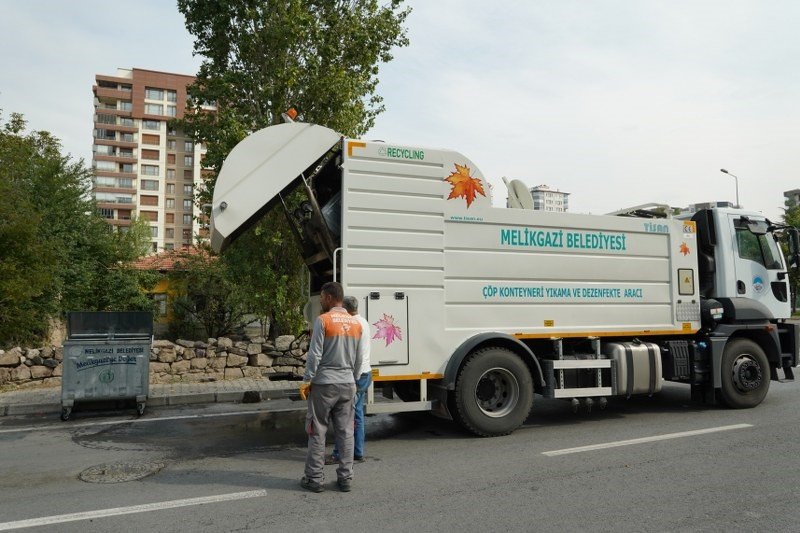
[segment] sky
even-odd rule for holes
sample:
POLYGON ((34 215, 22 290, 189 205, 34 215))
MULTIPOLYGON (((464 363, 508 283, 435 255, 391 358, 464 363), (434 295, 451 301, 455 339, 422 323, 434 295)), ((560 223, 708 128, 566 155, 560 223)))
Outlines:
MULTIPOLYGON (((778 220, 782 214, 783 192, 800 186, 800 3, 790 0, 536 1, 408 0, 413 12, 406 21, 411 45, 395 51, 393 61, 381 67, 379 91, 387 108, 364 138, 418 146, 455 149, 474 162, 494 186, 495 205, 505 204, 504 176, 533 186, 542 184, 570 193, 570 211, 599 214, 653 201, 678 206, 707 201, 736 201, 735 179, 720 172, 721 167, 738 176, 740 205, 778 220)), ((192 56, 192 40, 173 1, 141 0, 135 3, 104 0, 18 2, 3 0, 0 33, 0 110, 25 114, 31 128, 52 131, 71 155, 91 160, 92 130, 92 89, 95 73, 114 74, 119 66, 195 74, 201 58, 192 56)))

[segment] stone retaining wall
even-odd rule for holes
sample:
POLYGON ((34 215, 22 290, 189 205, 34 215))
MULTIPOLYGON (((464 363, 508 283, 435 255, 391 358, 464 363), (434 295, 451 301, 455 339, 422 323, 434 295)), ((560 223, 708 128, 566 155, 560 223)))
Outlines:
MULTIPOLYGON (((303 376, 308 345, 306 339, 299 341, 293 336, 280 336, 274 341, 268 341, 262 337, 240 340, 223 337, 201 341, 178 340, 174 343, 164 340, 153 341, 150 356, 150 383, 193 382, 204 382, 246 378, 265 378, 278 373, 285 379, 303 376)), ((62 372, 63 348, 59 346, 48 346, 40 348, 26 348, 16 347, 9 350, 0 350, 0 386, 25 388, 36 385, 60 385, 62 372)))

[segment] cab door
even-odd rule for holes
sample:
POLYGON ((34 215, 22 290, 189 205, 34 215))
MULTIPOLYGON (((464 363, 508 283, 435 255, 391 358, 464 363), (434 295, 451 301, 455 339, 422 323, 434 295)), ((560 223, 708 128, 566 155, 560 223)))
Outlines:
POLYGON ((789 318, 790 312, 788 276, 783 256, 772 232, 768 231, 768 225, 765 219, 758 219, 751 216, 729 215, 735 243, 736 255, 735 260, 736 296, 754 299, 766 306, 772 313, 775 318, 789 318))

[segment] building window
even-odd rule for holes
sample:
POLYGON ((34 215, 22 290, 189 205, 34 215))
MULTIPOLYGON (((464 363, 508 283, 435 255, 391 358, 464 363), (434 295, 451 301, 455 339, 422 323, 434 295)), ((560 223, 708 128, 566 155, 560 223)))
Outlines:
POLYGON ((170 183, 166 185, 166 193, 169 194, 175 194, 175 184, 170 183))
POLYGON ((121 101, 119 102, 118 103, 118 110, 127 111, 132 111, 132 102, 129 102, 121 101))
POLYGON ((166 109, 167 109, 167 116, 174 117, 177 115, 177 110, 176 106, 174 106, 168 105, 166 109))
POLYGON ((159 176, 159 166, 155 165, 142 165, 141 168, 141 173, 145 175, 159 176))
POLYGON ((165 228, 165 238, 170 239, 174 239, 174 228, 165 228))
POLYGON ((142 149, 141 154, 142 159, 153 160, 158 160, 160 156, 159 150, 146 149, 142 149))
POLYGON ((153 100, 164 100, 164 91, 161 89, 145 87, 145 98, 153 100))
POLYGON ((182 232, 182 236, 184 241, 190 241, 191 237, 191 229, 183 229, 182 232))
POLYGON ((184 178, 187 179, 193 179, 193 171, 190 169, 185 169, 184 172, 184 178))
POLYGON ((167 101, 172 102, 174 103, 177 102, 177 92, 175 91, 168 90, 166 91, 167 101))
POLYGON ((187 152, 192 152, 194 147, 192 141, 184 141, 184 151, 187 152))
POLYGON ((159 182, 155 180, 147 180, 143 179, 142 181, 141 179, 141 189, 146 190, 150 190, 155 191, 159 190, 159 182))
POLYGON ((151 245, 151 251, 155 253, 156 251, 157 253, 157 244, 156 242, 152 242, 151 245))
POLYGON ((185 155, 184 158, 184 166, 192 166, 193 164, 193 156, 189 155, 185 155))
POLYGON ((165 222, 170 224, 174 223, 174 213, 166 213, 165 218, 165 222))
POLYGON ((167 294, 163 293, 155 293, 151 296, 156 303, 157 301, 158 311, 159 316, 167 316, 167 294))
POLYGON ((143 134, 142 137, 142 144, 151 145, 159 145, 160 143, 160 137, 159 135, 147 134, 143 134))
POLYGON ((169 209, 171 209, 175 207, 175 200, 171 198, 167 198, 165 201, 165 207, 169 209))
POLYGON ((136 142, 136 138, 135 134, 129 133, 124 133, 123 135, 122 133, 120 140, 124 142, 136 142))
POLYGON ((140 205, 145 206, 158 206, 158 197, 150 195, 140 195, 140 205))
POLYGON ((160 130, 160 126, 161 122, 156 120, 143 120, 142 123, 142 128, 148 130, 160 130))
POLYGON ((176 164, 176 155, 173 153, 169 153, 171 154, 167 154, 167 164, 172 164, 172 165, 176 164))
POLYGON ((144 219, 153 222, 157 222, 158 220, 158 212, 152 211, 140 211, 140 215, 139 216, 144 219))
POLYGON ((117 171, 117 165, 115 162, 107 161, 95 161, 95 168, 98 170, 113 171, 117 171))
POLYGON ((164 250, 174 250, 174 244, 172 243, 165 243, 164 248, 164 250))
POLYGON ((163 115, 163 105, 159 104, 145 104, 144 109, 144 114, 155 115, 163 115))
POLYGON ((99 155, 112 155, 113 153, 113 147, 109 146, 101 145, 95 145, 94 148, 95 153, 99 155))
POLYGON ((99 209, 100 215, 104 218, 109 219, 113 219, 114 217, 114 211, 113 209, 105 208, 101 208, 99 209))
POLYGON ((183 224, 186 225, 191 225, 192 223, 192 215, 190 214, 184 214, 183 217, 183 224))
POLYGON ((96 117, 95 122, 103 124, 107 124, 112 125, 117 123, 117 119, 116 116, 112 115, 98 114, 96 117))
POLYGON ((190 184, 186 184, 183 188, 183 194, 186 195, 193 195, 193 186, 190 184))
POLYGON ((127 173, 133 173, 135 172, 135 168, 133 164, 120 164, 120 172, 127 173))
POLYGON ((169 128, 168 131, 168 135, 172 136, 176 136, 177 134, 177 130, 174 128, 169 128))
POLYGON ((151 235, 153 238, 157 238, 158 236, 158 227, 156 226, 151 226, 150 228, 151 232, 151 235))
MULTIPOLYGON (((166 174, 167 179, 175 179, 175 169, 167 169, 166 174)), ((174 184, 173 187, 174 189, 174 184)))
POLYGON ((183 201, 183 210, 187 211, 191 211, 192 207, 192 200, 186 199, 184 200, 183 201))
POLYGON ((170 150, 176 150, 177 145, 177 141, 175 140, 168 140, 167 143, 167 149, 170 150))
POLYGON ((135 126, 134 121, 132 118, 119 117, 119 125, 129 127, 133 127, 135 126))

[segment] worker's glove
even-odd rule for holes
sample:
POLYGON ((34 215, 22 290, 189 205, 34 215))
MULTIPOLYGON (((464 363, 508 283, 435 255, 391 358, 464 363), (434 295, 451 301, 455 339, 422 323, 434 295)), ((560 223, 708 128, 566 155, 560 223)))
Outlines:
POLYGON ((303 382, 300 386, 299 392, 302 400, 306 400, 310 391, 311 387, 311 383, 309 382, 303 382))

